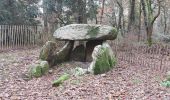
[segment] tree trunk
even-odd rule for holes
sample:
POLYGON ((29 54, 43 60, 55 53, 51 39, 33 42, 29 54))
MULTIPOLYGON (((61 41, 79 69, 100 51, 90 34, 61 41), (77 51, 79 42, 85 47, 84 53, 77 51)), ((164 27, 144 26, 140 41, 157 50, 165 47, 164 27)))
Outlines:
POLYGON ((165 8, 163 8, 164 16, 164 34, 166 34, 167 26, 167 21, 166 12, 165 8))
POLYGON ((118 0, 120 1, 116 0, 117 3, 119 7, 119 16, 118 23, 118 27, 117 27, 119 31, 120 31, 122 36, 124 36, 123 27, 124 29, 124 17, 123 13, 122 0, 118 0))
POLYGON ((152 5, 152 1, 150 0, 146 0, 146 2, 143 0, 141 0, 143 11, 144 18, 146 30, 147 36, 147 40, 150 47, 152 43, 152 35, 153 29, 153 25, 155 21, 160 14, 160 2, 161 1, 157 0, 158 6, 158 10, 157 14, 153 17, 153 10, 151 6, 152 5))
POLYGON ((141 0, 140 0, 139 9, 139 19, 138 32, 139 30, 138 37, 138 43, 140 40, 141 28, 141 15, 142 11, 141 6, 141 0))
POLYGON ((79 7, 78 12, 78 23, 87 23, 86 9, 86 0, 78 0, 78 7, 79 5, 78 9, 79 7))
POLYGON ((150 47, 152 44, 152 35, 153 29, 153 25, 149 25, 146 29, 147 33, 147 40, 150 47))
MULTIPOLYGON (((94 2, 94 0, 91 0, 92 8, 93 6, 93 11, 95 11, 94 2)), ((95 16, 95 24, 98 24, 98 21, 96 13, 95 16)))
POLYGON ((131 28, 134 24, 135 20, 135 0, 130 0, 130 12, 129 17, 128 30, 131 30, 131 28))
POLYGON ((102 24, 102 22, 104 11, 105 0, 102 0, 102 6, 100 19, 100 24, 102 24))
MULTIPOLYGON (((47 7, 46 9, 47 5, 48 4, 43 5, 45 6, 43 9, 44 15, 43 13, 44 25, 44 31, 46 35, 48 32, 48 20, 47 7)), ((42 1, 45 2, 45 0, 42 1)))

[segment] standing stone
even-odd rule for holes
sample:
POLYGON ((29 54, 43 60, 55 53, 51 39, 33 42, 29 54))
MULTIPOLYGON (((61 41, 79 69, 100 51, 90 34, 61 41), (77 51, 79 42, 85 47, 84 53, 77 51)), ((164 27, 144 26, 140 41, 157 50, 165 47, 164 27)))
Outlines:
POLYGON ((75 41, 68 41, 61 50, 57 52, 56 49, 57 51, 57 47, 55 42, 49 41, 43 46, 43 48, 41 50, 39 57, 41 60, 48 61, 49 65, 52 66, 53 66, 64 61, 66 61, 70 59, 70 55, 73 48, 74 42, 75 41))
POLYGON ((97 74, 101 74, 107 72, 113 68, 114 68, 115 64, 116 64, 116 60, 111 49, 111 48, 108 43, 104 42, 102 45, 98 45, 95 47, 93 52, 92 55, 93 60, 88 69, 88 71, 96 75, 97 74))
POLYGON ((42 60, 47 61, 48 61, 49 65, 53 65, 54 56, 56 52, 57 47, 56 44, 57 46, 56 42, 50 41, 46 42, 46 43, 42 48, 40 52, 39 58, 42 60))
POLYGON ((71 53, 74 45, 74 41, 68 41, 61 50, 57 52, 54 56, 54 65, 59 64, 57 63, 62 63, 62 62, 70 60, 71 53))

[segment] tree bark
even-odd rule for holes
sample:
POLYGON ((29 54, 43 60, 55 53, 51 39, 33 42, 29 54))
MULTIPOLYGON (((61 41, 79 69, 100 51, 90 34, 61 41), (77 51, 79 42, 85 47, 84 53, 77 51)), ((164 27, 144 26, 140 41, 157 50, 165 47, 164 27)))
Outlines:
POLYGON ((130 11, 129 18, 128 29, 129 31, 134 24, 135 20, 135 0, 130 0, 130 11))
POLYGON ((102 6, 100 19, 100 24, 102 24, 102 22, 104 11, 105 0, 102 0, 102 6))
POLYGON ((118 25, 117 26, 118 30, 120 30, 122 36, 124 36, 124 30, 123 32, 124 28, 124 24, 125 26, 124 20, 123 9, 122 4, 122 0, 118 0, 120 1, 116 0, 117 3, 119 7, 119 14, 118 25))
POLYGON ((86 9, 86 0, 78 0, 78 7, 79 5, 78 9, 79 7, 78 12, 78 23, 87 23, 86 9))
POLYGON ((140 41, 141 29, 141 15, 142 11, 141 7, 142 3, 141 5, 141 0, 140 0, 139 7, 139 19, 138 32, 139 30, 138 37, 138 43, 140 41))
POLYGON ((158 6, 158 10, 157 14, 153 17, 152 18, 153 14, 153 9, 151 7, 151 2, 152 4, 151 0, 146 0, 146 2, 143 0, 141 0, 142 4, 143 13, 144 17, 145 24, 147 36, 147 40, 150 47, 152 44, 152 37, 153 29, 153 25, 155 21, 160 14, 160 2, 161 1, 157 0, 158 6))

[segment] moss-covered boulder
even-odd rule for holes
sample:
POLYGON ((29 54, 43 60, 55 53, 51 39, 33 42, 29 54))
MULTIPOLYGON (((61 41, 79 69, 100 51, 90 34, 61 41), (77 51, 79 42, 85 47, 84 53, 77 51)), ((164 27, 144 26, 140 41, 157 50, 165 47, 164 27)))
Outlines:
POLYGON ((48 73, 49 67, 49 65, 47 61, 38 61, 38 63, 36 64, 31 65, 29 71, 28 70, 29 77, 37 77, 35 78, 40 77, 45 74, 48 73))
POLYGON ((38 64, 37 64, 33 66, 32 67, 30 71, 31 78, 32 77, 37 77, 35 78, 40 77, 42 76, 41 66, 38 64))
POLYGON ((115 64, 116 64, 116 60, 114 55, 111 49, 111 48, 108 43, 105 42, 101 45, 99 45, 95 47, 93 52, 92 55, 93 60, 88 69, 88 71, 96 75, 97 74, 101 74, 107 72, 113 68, 114 68, 115 64))
POLYGON ((47 61, 41 61, 40 66, 41 66, 41 70, 42 74, 44 74, 48 73, 49 69, 49 65, 47 61))
POLYGON ((65 74, 61 76, 56 80, 52 83, 52 86, 58 86, 64 82, 64 81, 69 79, 70 75, 65 73, 65 74))
POLYGON ((92 53, 94 49, 97 45, 101 45, 103 42, 103 40, 91 40, 87 42, 86 43, 86 50, 85 51, 86 57, 85 57, 87 62, 91 62, 93 60, 91 54, 92 56, 92 53))

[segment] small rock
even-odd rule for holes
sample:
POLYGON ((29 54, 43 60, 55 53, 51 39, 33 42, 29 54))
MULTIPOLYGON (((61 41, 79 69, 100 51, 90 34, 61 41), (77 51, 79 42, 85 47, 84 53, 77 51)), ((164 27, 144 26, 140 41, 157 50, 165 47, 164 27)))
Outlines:
POLYGON ((79 67, 77 67, 76 69, 75 67, 74 74, 76 76, 81 76, 87 73, 87 70, 79 67))
POLYGON ((29 81, 31 78, 31 76, 27 74, 22 74, 21 76, 24 81, 29 81))
POLYGON ((52 74, 53 72, 53 70, 51 68, 48 72, 50 73, 48 74, 52 74))
POLYGON ((170 72, 169 70, 166 74, 166 78, 169 82, 170 80, 170 72))
POLYGON ((101 74, 101 77, 106 77, 106 74, 101 74))
POLYGON ((17 66, 18 66, 18 63, 15 63, 12 65, 17 66))
POLYGON ((21 98, 17 96, 12 96, 11 95, 10 100, 21 100, 21 98))
POLYGON ((10 95, 7 93, 4 94, 5 97, 9 97, 10 95))

